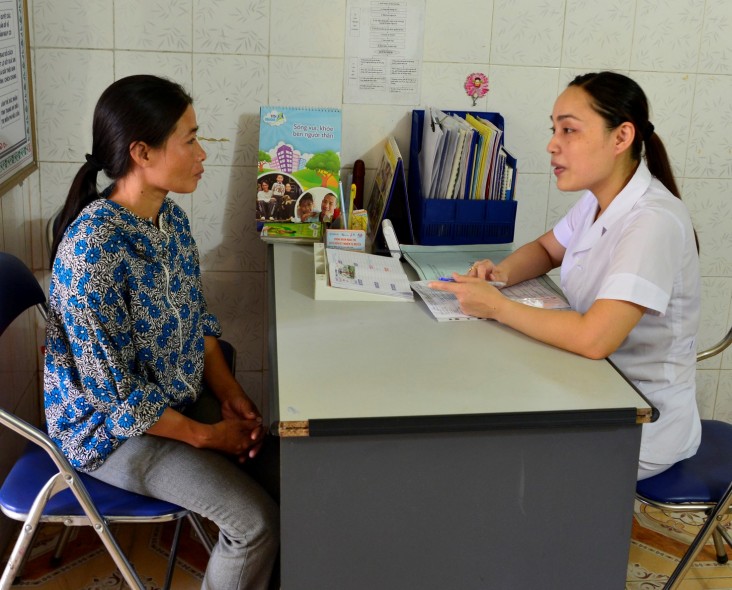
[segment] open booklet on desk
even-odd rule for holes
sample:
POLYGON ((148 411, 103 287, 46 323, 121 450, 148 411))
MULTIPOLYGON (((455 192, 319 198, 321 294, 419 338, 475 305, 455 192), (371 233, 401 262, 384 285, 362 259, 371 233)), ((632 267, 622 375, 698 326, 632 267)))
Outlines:
MULTIPOLYGON (((411 286, 420 296, 438 321, 472 320, 479 319, 461 312, 456 297, 450 293, 431 289, 427 286, 429 282, 451 276, 453 272, 464 274, 475 261, 487 258, 496 261, 503 260, 512 250, 509 244, 496 245, 426 246, 402 246, 402 254, 418 274, 421 280, 412 282, 411 286)), ((569 305, 561 291, 548 277, 543 276, 501 289, 502 293, 508 298, 531 306, 549 309, 568 309, 569 305)))
POLYGON ((348 250, 329 248, 325 249, 330 287, 359 291, 372 294, 384 296, 398 300, 413 301, 413 295, 408 278, 399 260, 390 256, 381 256, 348 250))

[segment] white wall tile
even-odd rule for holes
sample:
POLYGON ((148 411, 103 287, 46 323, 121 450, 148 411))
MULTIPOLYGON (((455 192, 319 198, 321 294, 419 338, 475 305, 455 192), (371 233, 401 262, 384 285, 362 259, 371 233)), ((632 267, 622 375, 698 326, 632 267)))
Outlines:
POLYGON ((685 176, 707 178, 732 177, 732 135, 729 130, 732 129, 732 76, 714 76, 698 75, 696 83, 696 89, 686 161, 685 176))
POLYGON ((719 371, 713 370, 703 370, 699 369, 696 373, 696 399, 701 419, 710 419, 714 418, 716 403, 719 378, 719 371))
POLYGON ((1 222, 4 238, 3 251, 10 253, 18 257, 29 265, 31 261, 30 238, 29 226, 24 208, 24 201, 27 197, 27 188, 15 185, 0 197, 0 210, 2 214, 1 222))
POLYGON ((204 272, 202 276, 207 304, 211 312, 215 314, 222 324, 224 330, 222 337, 233 345, 237 351, 237 371, 263 371, 263 342, 265 335, 265 321, 262 313, 264 294, 264 273, 204 272))
POLYGON ((472 62, 488 62, 490 57, 491 35, 494 7, 494 0, 455 0, 448 2, 444 0, 427 0, 425 13, 424 44, 424 61, 429 62, 455 62, 459 64, 468 64, 472 62), (456 24, 461 21, 469 24, 468 28, 456 24))
POLYGON ((564 29, 562 60, 562 66, 589 69, 608 69, 627 68, 630 62, 630 50, 633 26, 633 3, 626 0, 607 0, 601 3, 594 0, 567 0, 567 8, 564 29))
POLYGON ((421 95, 421 108, 428 106, 440 109, 478 111, 489 111, 490 89, 493 82, 490 73, 490 69, 487 63, 463 63, 425 62, 423 66, 423 75, 421 95), (473 106, 473 99, 467 93, 464 87, 467 77, 474 73, 483 73, 489 77, 489 94, 477 100, 473 106))
POLYGON ((44 254, 46 249, 45 232, 45 227, 40 212, 41 193, 40 188, 40 170, 38 169, 33 173, 24 181, 24 185, 27 185, 28 197, 28 225, 30 232, 32 257, 30 261, 30 267, 33 269, 41 268, 45 262, 44 254))
POLYGON ((192 47, 192 0, 125 0, 114 2, 115 48, 123 49, 169 51, 190 51, 192 47))
POLYGON ((713 180, 695 179, 687 178, 684 183, 683 199, 690 211, 700 244, 700 256, 702 275, 707 276, 732 276, 732 233, 730 229, 730 219, 732 219, 732 179, 713 180))
POLYGON ((265 266, 265 246, 256 231, 255 221, 256 183, 256 168, 208 166, 192 200, 191 226, 200 252, 202 269, 209 271, 263 271, 265 266))
POLYGON ((559 190, 556 185, 556 180, 552 174, 550 182, 549 195, 549 201, 547 213, 545 230, 547 231, 553 228, 568 211, 578 200, 583 193, 581 192, 564 192, 559 190))
POLYGON ((690 121, 694 96, 695 76, 679 73, 633 72, 632 77, 641 87, 645 93, 649 102, 650 110, 650 119, 656 128, 656 132, 662 140, 667 151, 677 180, 683 176, 686 162, 686 147, 688 142, 690 121))
POLYGON ((311 106, 340 107, 342 101, 343 59, 303 57, 280 57, 272 56, 269 61, 269 104, 288 106, 311 106))
POLYGON ((224 53, 266 55, 269 49, 269 2, 265 0, 250 0, 246 2, 239 0, 194 0, 193 15, 193 52, 210 53, 224 53))
POLYGON ((113 63, 111 51, 89 51, 77 50, 37 49, 35 67, 36 86, 34 91, 37 114, 36 118, 39 159, 49 161, 82 161, 84 155, 91 147, 91 131, 93 111, 100 94, 113 80, 113 63))
POLYGON ((516 185, 517 214, 514 238, 514 244, 516 248, 537 238, 545 232, 545 221, 548 207, 549 191, 549 176, 545 174, 522 173, 519 167, 516 185))
POLYGON ((360 105, 344 104, 342 108, 343 120, 343 148, 341 160, 343 166, 351 167, 356 159, 363 159, 367 168, 376 168, 382 156, 384 144, 388 135, 394 135, 407 168, 409 164, 409 144, 412 110, 404 106, 378 105, 360 105))
POLYGON ((345 3, 341 0, 271 0, 270 37, 270 55, 277 56, 285 55, 290 56, 343 58, 345 34, 345 3))
POLYGON ((268 73, 268 58, 226 55, 216 56, 195 54, 193 61, 193 92, 201 135, 216 140, 205 144, 208 154, 209 164, 224 165, 256 165, 258 139, 259 107, 267 103, 268 73))
POLYGON ((725 74, 732 74, 732 3, 722 0, 720 1, 706 1, 703 30, 701 40, 699 67, 699 72, 725 74))
MULTIPOLYGON (((19 410, 25 393, 28 388, 36 383, 36 374, 37 368, 33 338, 33 331, 35 323, 35 311, 31 310, 20 315, 7 327, 0 342, 0 388, 2 388, 3 405, 7 407, 12 411, 19 410)), ((28 260, 21 254, 11 252, 27 264, 28 260)), ((23 416, 28 414, 22 411, 23 416)))
MULTIPOLYGON (((700 326, 698 336, 698 352, 708 349, 716 344, 725 335, 728 328, 727 320, 729 316, 732 297, 732 278, 720 277, 702 277, 702 300, 700 326)), ((699 367, 705 369, 719 369, 721 365, 722 355, 717 355, 699 363, 699 367)))
MULTIPOLYGON (((727 370, 732 371, 732 346, 729 346, 722 354, 722 360, 721 367, 723 370, 727 370)), ((732 288, 728 288, 728 292, 730 292, 730 310, 727 319, 726 323, 722 327, 722 331, 726 336, 726 332, 724 332, 725 326, 728 331, 732 326, 732 288)), ((726 280, 732 280, 728 276, 726 280)), ((719 339, 721 341, 721 335, 719 339)))
POLYGON ((114 52, 115 74, 115 80, 132 75, 143 74, 149 74, 168 78, 182 85, 190 93, 192 86, 192 58, 191 53, 159 52, 119 50, 114 52))
POLYGON ((723 370, 719 372, 719 378, 716 401, 715 408, 715 418, 723 420, 728 422, 732 422, 732 370, 723 370))
POLYGON ((34 0, 33 4, 34 42, 35 46, 74 48, 112 48, 114 39, 113 32, 113 0, 96 0, 92 2, 85 0, 34 0))
POLYGON ((493 66, 491 70, 491 90, 488 96, 488 110, 502 113, 505 121, 505 145, 518 158, 518 171, 528 173, 547 173, 550 167, 550 157, 546 150, 550 135, 550 117, 554 103, 558 93, 558 70, 551 68, 524 68, 493 66))
MULTIPOLYGON (((561 61, 562 33, 564 26, 565 2, 561 0, 494 0, 494 14, 491 41, 491 63, 496 64, 520 66, 539 66, 558 67, 561 61)), ((472 20, 467 27, 468 34, 472 34, 475 30, 472 20)))
POLYGON ((662 71, 694 71, 698 62, 700 41, 705 4, 705 0, 638 0, 631 67, 635 69, 662 71))

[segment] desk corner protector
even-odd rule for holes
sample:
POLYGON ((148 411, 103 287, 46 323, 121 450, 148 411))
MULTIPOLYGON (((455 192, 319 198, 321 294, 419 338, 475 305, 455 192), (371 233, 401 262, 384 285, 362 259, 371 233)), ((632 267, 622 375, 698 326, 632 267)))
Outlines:
POLYGON ((306 419, 305 421, 279 421, 272 424, 272 432, 276 435, 282 438, 289 437, 307 437, 310 435, 309 428, 309 423, 306 419))
POLYGON ((638 408, 636 415, 636 423, 640 424, 653 422, 653 408, 638 408))

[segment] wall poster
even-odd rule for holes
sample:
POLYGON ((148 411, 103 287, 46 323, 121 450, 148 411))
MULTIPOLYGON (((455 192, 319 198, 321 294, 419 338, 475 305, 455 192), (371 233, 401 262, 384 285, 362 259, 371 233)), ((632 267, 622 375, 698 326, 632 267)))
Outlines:
POLYGON ((32 92, 30 69, 30 56, 28 36, 28 25, 26 0, 0 0, 0 196, 22 181, 37 168, 32 92))

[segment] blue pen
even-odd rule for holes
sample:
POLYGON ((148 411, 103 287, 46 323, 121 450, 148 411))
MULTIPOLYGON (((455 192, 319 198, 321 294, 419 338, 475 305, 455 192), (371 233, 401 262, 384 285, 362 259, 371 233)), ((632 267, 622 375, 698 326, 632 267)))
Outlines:
MULTIPOLYGON (((489 279, 488 283, 493 286, 500 289, 506 286, 506 283, 501 281, 490 281, 489 279)), ((455 282, 454 278, 448 277, 439 277, 438 281, 449 282, 455 282)))

